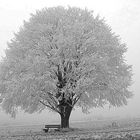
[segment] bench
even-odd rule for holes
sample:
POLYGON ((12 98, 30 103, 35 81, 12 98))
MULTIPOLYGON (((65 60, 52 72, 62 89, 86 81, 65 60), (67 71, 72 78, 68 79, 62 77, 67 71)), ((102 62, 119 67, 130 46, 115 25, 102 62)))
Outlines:
POLYGON ((45 128, 43 130, 44 132, 48 132, 50 128, 51 128, 55 129, 55 127, 57 131, 58 130, 61 128, 61 125, 45 125, 45 128))

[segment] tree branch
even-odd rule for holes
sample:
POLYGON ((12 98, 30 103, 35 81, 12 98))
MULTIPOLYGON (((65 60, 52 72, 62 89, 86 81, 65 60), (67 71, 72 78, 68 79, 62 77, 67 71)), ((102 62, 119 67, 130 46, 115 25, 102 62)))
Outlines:
POLYGON ((72 106, 67 100, 66 102, 67 104, 73 108, 73 104, 72 106))
MULTIPOLYGON (((45 103, 41 101, 41 102, 45 104, 42 105, 44 105, 59 113, 60 113, 59 110, 57 110, 54 106, 54 105, 51 104, 49 100, 46 99, 48 104, 50 105, 48 105, 45 103)), ((41 95, 38 97, 42 98, 43 101, 44 99, 41 95)), ((57 103, 55 101, 55 107, 56 105, 57 107, 57 103)), ((52 99, 53 99, 53 98, 52 97, 52 99)))
POLYGON ((45 106, 49 108, 54 111, 55 111, 60 114, 60 112, 55 108, 51 105, 50 104, 48 105, 42 101, 40 100, 39 102, 45 106), (49 107, 49 105, 50 105, 50 106, 49 107))
POLYGON ((80 94, 75 97, 74 99, 73 106, 75 105, 80 98, 82 94, 81 92, 80 94))
POLYGON ((52 100, 52 102, 53 100, 56 105, 58 104, 58 103, 56 99, 54 98, 56 98, 52 93, 44 91, 46 90, 44 89, 42 90, 40 91, 42 91, 48 95, 52 100))

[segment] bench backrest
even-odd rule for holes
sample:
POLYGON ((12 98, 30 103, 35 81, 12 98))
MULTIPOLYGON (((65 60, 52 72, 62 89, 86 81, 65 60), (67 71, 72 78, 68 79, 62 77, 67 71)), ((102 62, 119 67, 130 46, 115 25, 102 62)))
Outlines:
POLYGON ((62 126, 60 125, 45 125, 45 128, 60 128, 62 126))

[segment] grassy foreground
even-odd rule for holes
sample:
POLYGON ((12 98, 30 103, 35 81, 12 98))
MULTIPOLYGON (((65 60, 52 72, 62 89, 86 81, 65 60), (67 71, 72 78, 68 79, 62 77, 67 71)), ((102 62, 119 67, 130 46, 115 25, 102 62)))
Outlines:
POLYGON ((71 123, 71 129, 65 129, 58 131, 51 130, 47 133, 45 133, 42 131, 43 125, 22 126, 6 126, 0 127, 0 140, 140 140, 140 119, 125 119, 123 120, 105 120, 95 121, 81 122, 71 123))

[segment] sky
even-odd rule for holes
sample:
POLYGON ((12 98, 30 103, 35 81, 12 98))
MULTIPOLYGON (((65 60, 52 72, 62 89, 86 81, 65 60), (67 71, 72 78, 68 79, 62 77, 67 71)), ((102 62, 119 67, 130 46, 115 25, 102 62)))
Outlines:
MULTIPOLYGON (((128 64, 133 66, 133 84, 130 89, 133 91, 134 97, 128 101, 128 104, 129 105, 117 108, 114 107, 109 109, 108 107, 103 108, 93 109, 90 114, 86 115, 81 113, 81 109, 77 109, 72 112, 71 120, 82 120, 86 118, 94 118, 95 116, 112 117, 116 116, 123 117, 140 117, 140 108, 139 110, 140 102, 140 63, 139 65, 140 57, 140 4, 140 0, 0 0, 0 20, 1 18, 0 25, 0 60, 4 54, 4 50, 7 46, 7 42, 14 37, 14 35, 23 24, 23 20, 28 21, 31 13, 35 13, 36 10, 39 10, 45 7, 64 6, 74 6, 82 8, 86 8, 90 10, 93 10, 95 15, 99 14, 100 16, 105 18, 107 24, 111 26, 113 31, 122 38, 122 42, 126 43, 128 50, 125 56, 126 61, 128 64)), ((40 114, 36 113, 32 115, 26 114, 22 112, 19 112, 16 119, 12 119, 9 115, 5 114, 0 108, 0 123, 6 124, 13 123, 18 123, 23 122, 26 124, 32 120, 37 123, 41 122, 45 122, 46 120, 51 121, 56 121, 60 118, 56 114, 47 112, 49 111, 44 111, 40 114), (57 117, 51 117, 55 115, 57 117)))

